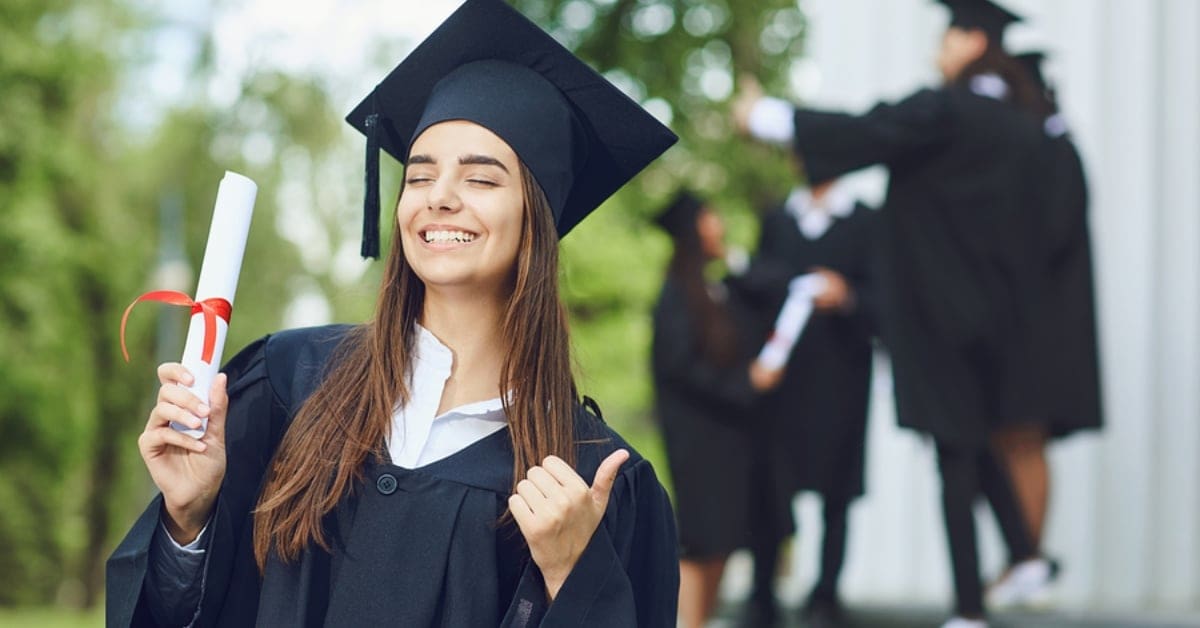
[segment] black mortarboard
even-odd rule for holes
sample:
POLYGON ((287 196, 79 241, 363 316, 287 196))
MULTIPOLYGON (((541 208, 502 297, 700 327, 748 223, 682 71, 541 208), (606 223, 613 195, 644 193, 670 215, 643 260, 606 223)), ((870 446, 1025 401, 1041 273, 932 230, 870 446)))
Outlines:
POLYGON ((655 218, 655 223, 666 231, 673 237, 677 237, 685 233, 688 228, 695 229, 695 222, 704 205, 700 199, 687 190, 680 190, 669 205, 655 218))
POLYGON ((674 143, 676 136, 617 88, 502 0, 468 0, 395 68, 347 117, 348 122, 367 136, 367 167, 362 256, 378 257, 378 149, 382 149, 404 164, 412 141, 429 126, 448 120, 468 120, 486 127, 510 145, 540 185, 550 203, 560 237, 674 143))
POLYGON ((1004 30, 1011 23, 1022 21, 1021 17, 1003 8, 990 0, 938 0, 950 10, 951 14, 950 25, 969 30, 979 29, 984 31, 995 44, 1002 44, 1004 30))
POLYGON ((1042 64, 1046 56, 1043 52, 1037 51, 1032 51, 1014 55, 1014 58, 1023 68, 1041 91, 1045 92, 1049 91, 1049 87, 1042 69, 1042 64))

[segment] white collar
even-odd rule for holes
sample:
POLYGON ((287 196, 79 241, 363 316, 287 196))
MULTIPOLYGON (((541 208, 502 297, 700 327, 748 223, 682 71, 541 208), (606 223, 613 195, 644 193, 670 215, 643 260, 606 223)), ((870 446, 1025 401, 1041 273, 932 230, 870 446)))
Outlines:
POLYGON ((785 210, 793 216, 801 233, 809 240, 815 240, 824 235, 836 219, 846 218, 853 213, 855 206, 854 199, 835 186, 823 197, 820 203, 814 202, 810 188, 794 188, 785 202, 785 210))
POLYGON ((1049 116, 1044 120, 1043 127, 1046 134, 1052 138, 1057 138, 1067 134, 1069 132, 1069 128, 1064 116, 1060 113, 1056 113, 1049 116))
POLYGON ((1002 100, 1007 97, 1009 90, 1007 83, 998 74, 992 73, 985 73, 974 76, 970 79, 969 86, 970 91, 978 95, 998 100, 1002 100))

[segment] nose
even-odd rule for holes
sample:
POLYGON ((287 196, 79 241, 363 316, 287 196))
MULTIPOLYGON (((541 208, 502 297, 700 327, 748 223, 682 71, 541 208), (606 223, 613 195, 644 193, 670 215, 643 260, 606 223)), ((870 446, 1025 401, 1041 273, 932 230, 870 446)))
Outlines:
POLYGON ((454 212, 458 211, 461 207, 461 202, 454 184, 450 177, 440 177, 429 189, 427 196, 427 208, 430 210, 436 210, 454 212))

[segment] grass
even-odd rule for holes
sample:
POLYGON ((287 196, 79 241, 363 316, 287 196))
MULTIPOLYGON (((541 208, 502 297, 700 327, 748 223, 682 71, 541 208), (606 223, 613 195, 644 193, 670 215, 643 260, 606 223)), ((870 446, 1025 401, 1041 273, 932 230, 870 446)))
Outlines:
POLYGON ((89 611, 67 610, 48 608, 38 608, 34 609, 0 609, 0 626, 7 628, 88 628, 104 626, 103 609, 99 608, 89 611))

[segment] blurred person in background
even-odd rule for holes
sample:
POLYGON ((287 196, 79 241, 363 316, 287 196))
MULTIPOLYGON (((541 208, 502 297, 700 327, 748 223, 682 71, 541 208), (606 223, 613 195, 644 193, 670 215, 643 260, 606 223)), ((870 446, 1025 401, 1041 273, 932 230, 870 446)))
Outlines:
MULTIPOLYGON (((1004 459, 1035 545, 1040 546, 1049 501, 1050 483, 1046 446, 1048 438, 1060 438, 1080 431, 1101 428, 1102 414, 1090 235, 1088 225, 1088 188, 1083 165, 1058 105, 1055 91, 1047 82, 1042 67, 1045 55, 1035 51, 1015 56, 1043 97, 1043 104, 1031 111, 1043 128, 1044 183, 1039 186, 1043 225, 1034 233, 1041 241, 1044 268, 1039 274, 1042 281, 1032 302, 1031 368, 1041 372, 1042 414, 1012 418, 993 435, 1004 459)), ((1049 593, 1047 585, 1057 574, 1058 564, 1041 561, 1012 566, 988 589, 989 606, 1044 604, 1049 593)))
MULTIPOLYGON (((751 543, 754 485, 764 480, 754 473, 757 460, 762 458, 755 432, 763 421, 757 403, 762 393, 778 385, 784 371, 766 369, 754 359, 764 337, 754 322, 754 311, 748 299, 758 290, 746 292, 736 276, 716 283, 705 278, 708 265, 727 258, 723 224, 719 216, 697 197, 685 191, 678 194, 655 222, 671 236, 674 250, 653 316, 652 367, 656 392, 656 403, 673 482, 680 543, 679 618, 683 628, 701 628, 712 614, 728 554, 751 543)), ((777 542, 791 532, 790 527, 772 533, 777 542)))
POLYGON ((994 430, 1007 417, 1036 416, 1038 397, 1030 362, 1030 301, 1036 292, 1037 248, 1027 231, 1039 226, 1031 182, 1038 180, 1036 156, 1043 140, 1041 129, 1026 112, 1037 106, 1039 90, 1001 46, 1004 27, 1020 18, 987 0, 941 0, 952 12, 936 63, 945 81, 940 88, 923 89, 895 104, 881 104, 862 115, 799 109, 784 101, 764 97, 756 81, 744 79, 733 111, 739 127, 761 140, 790 144, 805 164, 834 176, 879 163, 891 171, 887 196, 880 213, 878 287, 881 334, 891 356, 899 423, 934 437, 943 489, 942 503, 955 591, 955 611, 944 628, 981 628, 987 626, 972 505, 979 492, 986 489, 1014 564, 1039 558, 1007 475, 993 449, 994 430))
POLYGON ((678 589, 675 529, 668 499, 650 466, 579 399, 571 369, 566 314, 558 292, 558 239, 675 141, 672 133, 530 21, 499 0, 471 0, 450 16, 353 110, 347 120, 368 137, 363 256, 378 255, 378 156, 381 148, 405 165, 403 188, 394 212, 395 229, 374 319, 364 324, 282 331, 254 343, 235 356, 214 383, 209 407, 181 386, 192 378, 180 364, 161 365, 159 399, 137 444, 160 492, 107 562, 108 625, 419 626, 675 626, 678 589), (199 441, 170 427, 172 421, 194 428, 207 416, 208 428, 199 441))
MULTIPOLYGON (((813 312, 789 357, 783 382, 763 402, 766 453, 781 492, 774 506, 790 510, 795 493, 810 490, 822 496, 823 528, 819 576, 806 601, 804 615, 811 627, 838 626, 843 614, 837 584, 844 563, 849 507, 853 500, 864 493, 865 444, 871 372, 874 298, 872 287, 875 213, 836 186, 836 180, 813 168, 806 173, 812 187, 794 187, 782 206, 764 215, 756 258, 760 264, 780 268, 788 277, 812 273, 820 278, 820 291, 812 296, 813 312)), ((752 599, 758 606, 773 605, 773 580, 779 546, 755 546, 756 577, 752 599)), ((778 300, 760 314, 773 318, 779 307, 778 300)), ((755 521, 770 521, 766 514, 755 521)))

